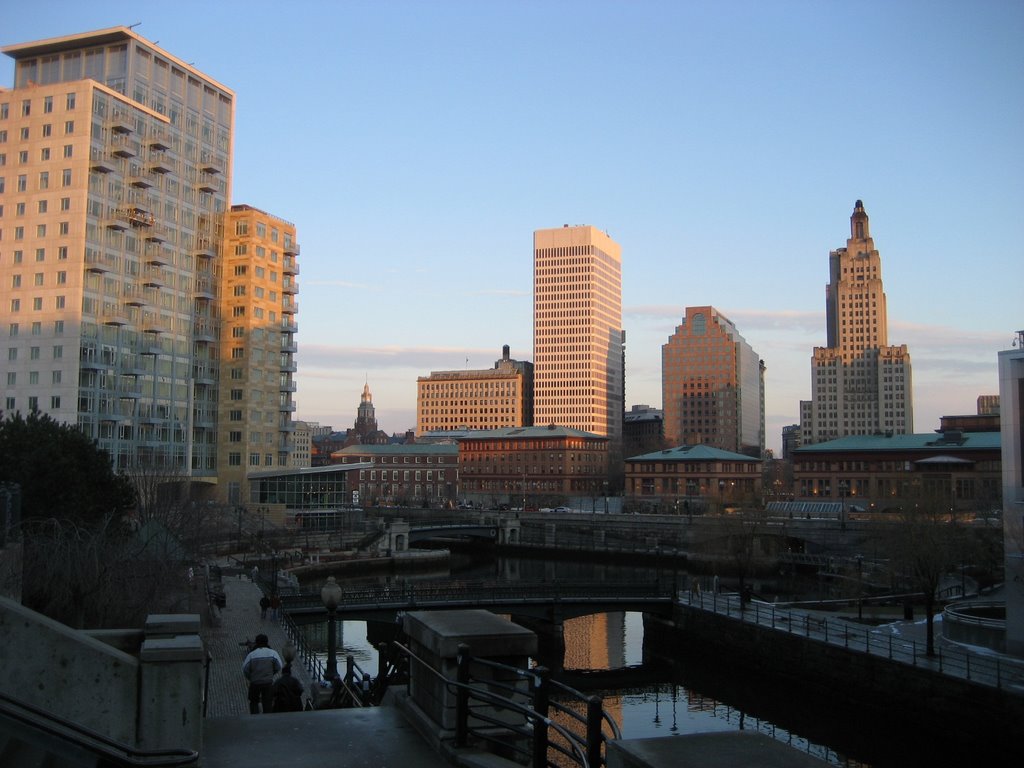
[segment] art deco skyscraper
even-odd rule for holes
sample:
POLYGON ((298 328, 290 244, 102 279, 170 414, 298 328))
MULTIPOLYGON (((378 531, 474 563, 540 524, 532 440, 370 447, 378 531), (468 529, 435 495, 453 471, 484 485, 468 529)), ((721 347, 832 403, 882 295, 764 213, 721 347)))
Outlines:
POLYGON ((761 457, 764 449, 763 365, 758 355, 739 333, 731 321, 712 307, 686 307, 684 318, 662 349, 662 386, 665 440, 672 446, 706 444, 728 451, 761 457))
POLYGON ((622 329, 621 290, 621 248, 608 235, 591 226, 566 226, 561 228, 536 230, 534 236, 534 426, 554 424, 609 437, 609 452, 614 456, 621 451, 624 404, 624 333, 622 329))
POLYGON ((830 280, 826 288, 827 346, 814 348, 812 360, 812 400, 801 402, 801 443, 811 444, 849 435, 913 433, 911 362, 907 346, 888 346, 886 297, 883 290, 881 261, 870 234, 869 219, 862 202, 858 199, 851 217, 851 229, 847 246, 830 252, 830 280))

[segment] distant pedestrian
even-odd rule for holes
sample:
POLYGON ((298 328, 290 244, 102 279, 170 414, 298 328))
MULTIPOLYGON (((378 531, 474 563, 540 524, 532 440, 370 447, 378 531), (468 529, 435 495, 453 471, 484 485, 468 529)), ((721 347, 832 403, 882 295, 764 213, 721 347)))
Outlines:
POLYGON ((255 583, 257 582, 259 574, 259 570, 258 565, 254 565, 252 568, 250 573, 252 582, 255 583))
POLYGON ((364 673, 361 682, 361 698, 364 705, 369 702, 372 685, 372 680, 369 673, 364 673))
POLYGON ((720 587, 719 576, 716 574, 713 578, 713 593, 717 595, 720 591, 720 587))
POLYGON ((291 673, 291 664, 286 664, 282 669, 280 677, 273 684, 273 712, 282 712, 302 711, 303 707, 302 697, 304 692, 303 686, 291 673))
POLYGON ((280 610, 282 602, 280 596, 275 593, 270 599, 271 619, 277 622, 280 618, 280 610))
POLYGON ((269 641, 266 634, 258 634, 254 640, 255 647, 246 657, 242 666, 242 671, 245 678, 249 683, 248 694, 249 705, 251 714, 259 714, 261 705, 263 714, 273 712, 272 690, 275 676, 284 666, 277 652, 269 648, 269 641))
POLYGON ((269 597, 264 594, 260 599, 259 604, 261 611, 261 619, 266 619, 267 612, 271 605, 271 601, 269 597))

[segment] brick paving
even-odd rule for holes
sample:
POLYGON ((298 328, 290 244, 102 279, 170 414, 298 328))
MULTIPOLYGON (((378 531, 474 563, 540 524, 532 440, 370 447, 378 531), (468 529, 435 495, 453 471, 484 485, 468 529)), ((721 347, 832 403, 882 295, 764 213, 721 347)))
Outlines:
MULTIPOLYGON (((225 575, 222 582, 226 599, 225 608, 209 608, 203 630, 203 641, 210 658, 207 694, 207 718, 213 718, 248 714, 247 684, 240 669, 247 652, 244 641, 253 639, 262 632, 268 636, 270 646, 284 658, 284 649, 289 640, 279 623, 271 619, 269 610, 266 619, 261 619, 259 601, 262 595, 260 587, 252 582, 248 576, 225 575)), ((310 677, 301 663, 293 663, 292 673, 302 684, 306 691, 310 691, 310 677)))

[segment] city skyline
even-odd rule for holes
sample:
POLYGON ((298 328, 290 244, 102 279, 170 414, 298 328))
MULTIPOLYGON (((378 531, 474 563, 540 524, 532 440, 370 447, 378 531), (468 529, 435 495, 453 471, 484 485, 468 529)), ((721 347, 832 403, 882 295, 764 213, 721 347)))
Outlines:
MULTIPOLYGON (((486 367, 504 343, 518 359, 532 360, 532 232, 582 222, 606 231, 622 246, 627 405, 660 403, 660 350, 689 305, 713 305, 735 322, 766 363, 767 447, 779 449, 782 425, 799 422, 799 401, 811 395, 811 350, 823 344, 828 253, 844 242, 850 206, 863 198, 885 259, 890 335, 914 355, 914 432, 932 431, 943 414, 973 412, 977 396, 997 392, 996 355, 1024 322, 1010 276, 1020 259, 1023 151, 1014 133, 1024 114, 1024 73, 1017 43, 1024 28, 1024 9, 1013 3, 862 3, 855 6, 739 3, 715 9, 679 4, 394 3, 381 5, 302 3, 271 19, 269 3, 182 4, 125 19, 123 4, 54 2, 46 15, 24 6, 6 10, 2 45, 139 22, 137 31, 236 90, 235 176, 230 203, 257 205, 295 223, 302 250, 296 417, 343 427, 351 422, 365 381, 370 381, 381 429, 399 433, 415 426, 416 378, 433 370, 486 367), (277 35, 272 49, 255 45, 271 25, 277 35)), ((0 83, 12 84, 13 61, 4 60, 0 83)))

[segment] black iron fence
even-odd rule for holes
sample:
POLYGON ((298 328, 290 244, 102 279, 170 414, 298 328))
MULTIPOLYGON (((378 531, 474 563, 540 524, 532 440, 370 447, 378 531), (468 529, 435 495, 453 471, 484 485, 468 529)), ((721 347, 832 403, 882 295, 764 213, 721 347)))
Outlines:
POLYGON ((929 655, 926 641, 894 635, 890 625, 885 625, 885 631, 845 619, 830 617, 819 612, 808 612, 779 607, 773 604, 743 599, 737 594, 682 593, 679 598, 682 604, 774 630, 800 635, 810 640, 840 646, 917 667, 924 668, 1002 690, 1010 686, 1024 686, 1024 662, 1000 654, 975 652, 935 641, 933 655, 929 655))

